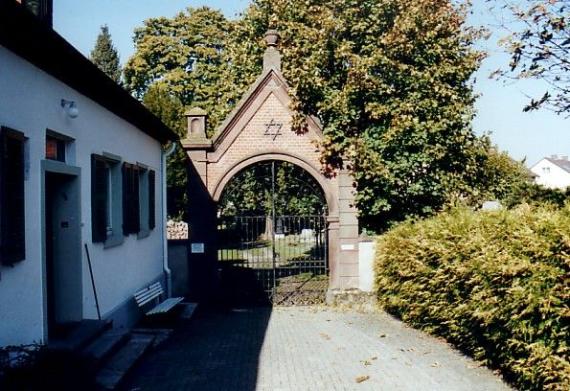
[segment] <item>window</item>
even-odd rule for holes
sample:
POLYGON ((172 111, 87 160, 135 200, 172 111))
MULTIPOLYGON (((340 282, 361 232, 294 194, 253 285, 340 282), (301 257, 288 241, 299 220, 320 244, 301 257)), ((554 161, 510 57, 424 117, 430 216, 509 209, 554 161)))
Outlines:
POLYGON ((25 259, 25 193, 24 189, 25 171, 25 138, 23 133, 6 128, 0 128, 0 263, 11 265, 25 259))
POLYGON ((149 229, 152 230, 155 228, 156 224, 155 215, 156 211, 155 206, 156 199, 155 188, 155 171, 150 170, 148 179, 149 179, 148 183, 149 193, 149 229))
POLYGON ((147 168, 139 165, 139 196, 140 204, 139 217, 140 225, 139 234, 139 238, 143 238, 148 236, 150 232, 149 225, 149 177, 147 168))
POLYGON ((46 138, 46 159, 64 162, 66 161, 65 157, 66 141, 47 135, 46 138))
POLYGON ((139 239, 148 236, 155 227, 155 171, 151 170, 144 166, 139 165, 139 188, 140 210, 139 212, 140 224, 139 239))
POLYGON ((74 151, 74 139, 66 135, 48 129, 46 130, 45 147, 45 158, 48 160, 60 161, 69 164, 74 162, 75 155, 74 151))
POLYGON ((122 194, 123 190, 121 180, 120 158, 109 154, 97 155, 92 155, 92 203, 91 207, 92 213, 92 241, 95 243, 104 243, 106 247, 114 246, 122 243, 123 237, 120 227, 122 223, 122 194))
POLYGON ((123 196, 123 232, 125 236, 131 234, 140 232, 140 211, 139 188, 139 167, 129 163, 123 163, 122 172, 123 196))
POLYGON ((550 173, 550 167, 544 167, 542 168, 543 172, 543 173, 548 174, 550 173))
POLYGON ((122 171, 123 175, 123 235, 138 234, 138 238, 143 238, 149 235, 151 230, 155 229, 156 221, 155 216, 156 210, 155 206, 156 198, 156 175, 154 171, 141 164, 136 165, 124 162, 122 171))

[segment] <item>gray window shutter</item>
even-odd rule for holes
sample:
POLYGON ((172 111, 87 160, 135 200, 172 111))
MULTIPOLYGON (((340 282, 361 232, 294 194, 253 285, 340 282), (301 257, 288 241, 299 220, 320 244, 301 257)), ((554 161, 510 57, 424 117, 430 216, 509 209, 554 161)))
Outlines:
POLYGON ((130 219, 131 211, 130 213, 131 187, 131 171, 130 167, 131 165, 127 163, 123 163, 122 170, 123 194, 123 234, 126 236, 131 233, 130 219))
POLYGON ((149 201, 149 228, 150 230, 154 229, 156 224, 155 217, 155 211, 156 213, 155 206, 156 198, 155 193, 156 189, 155 188, 155 171, 150 170, 148 175, 149 195, 148 199, 149 201))
POLYGON ((92 241, 95 243, 105 242, 107 235, 107 212, 108 204, 108 180, 105 160, 97 155, 91 155, 91 200, 92 234, 92 241))
POLYGON ((11 265, 25 259, 25 200, 24 177, 25 173, 24 162, 24 148, 25 138, 23 134, 3 127, 0 132, 0 261, 4 264, 11 265))
POLYGON ((139 168, 133 164, 132 169, 132 205, 131 215, 132 225, 132 233, 136 233, 140 232, 140 196, 139 192, 140 182, 140 177, 139 168))
POLYGON ((136 166, 125 162, 122 169, 123 179, 123 231, 124 235, 136 233, 140 232, 140 208, 139 185, 139 171, 136 166))

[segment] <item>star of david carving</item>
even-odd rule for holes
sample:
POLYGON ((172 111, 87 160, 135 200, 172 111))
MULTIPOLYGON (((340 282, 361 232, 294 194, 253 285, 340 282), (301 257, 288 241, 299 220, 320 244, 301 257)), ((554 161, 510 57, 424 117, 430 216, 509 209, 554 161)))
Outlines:
POLYGON ((281 131, 283 126, 283 124, 282 123, 278 123, 273 119, 267 124, 265 124, 266 128, 264 135, 272 137, 273 142, 274 141, 276 140, 278 136, 282 135, 281 131))

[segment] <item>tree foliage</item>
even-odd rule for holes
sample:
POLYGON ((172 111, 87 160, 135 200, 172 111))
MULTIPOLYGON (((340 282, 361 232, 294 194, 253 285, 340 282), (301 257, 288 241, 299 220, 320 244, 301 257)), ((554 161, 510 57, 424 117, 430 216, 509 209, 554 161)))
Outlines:
MULTIPOLYGON (((146 92, 143 98, 143 104, 165 124, 177 133, 180 137, 184 137, 185 130, 184 117, 184 108, 179 99, 171 94, 164 85, 152 85, 146 92)), ((186 171, 187 159, 184 152, 181 148, 177 148, 173 155, 169 156, 167 163, 168 165, 167 175, 168 201, 168 216, 174 218, 184 218, 186 211, 186 201, 187 203, 186 188, 188 183, 186 171)))
POLYGON ((275 161, 274 176, 272 172, 272 162, 268 161, 251 166, 238 173, 230 182, 224 191, 220 204, 221 215, 241 215, 264 216, 270 215, 274 207, 276 216, 301 215, 320 215, 326 212, 326 202, 320 186, 312 176, 302 169, 290 163, 281 161, 275 161))
MULTIPOLYGON (((212 132, 219 120, 218 107, 223 106, 221 99, 225 61, 223 55, 230 24, 220 12, 203 7, 201 8, 189 8, 172 18, 152 18, 145 21, 143 26, 135 30, 134 40, 136 51, 126 64, 124 73, 126 87, 136 96, 141 99, 150 110, 176 131, 181 138, 186 137, 183 112, 186 107, 201 106, 210 114, 208 131, 212 132)), ((186 190, 187 182, 186 171, 187 157, 180 147, 168 161, 169 216, 176 218, 184 218, 186 211, 186 190)))
POLYGON ((321 146, 324 172, 330 176, 339 167, 348 167, 354 174, 358 190, 357 201, 363 223, 373 228, 380 228, 411 215, 427 215, 442 209, 446 203, 472 199, 490 190, 482 188, 482 170, 486 167, 490 148, 486 140, 475 135, 470 126, 475 98, 470 81, 484 55, 471 47, 481 31, 465 26, 466 7, 451 0, 304 0, 255 0, 240 18, 230 23, 218 12, 207 8, 189 9, 171 19, 163 18, 149 19, 135 34, 136 54, 128 61, 125 71, 127 86, 140 97, 153 85, 162 85, 185 106, 202 106, 211 114, 211 130, 224 118, 261 72, 264 36, 268 28, 277 28, 282 38, 280 45, 283 56, 283 72, 291 86, 294 131, 305 132, 305 119, 309 114, 316 117, 324 124, 324 140, 321 146))
POLYGON ((117 51, 113 44, 108 28, 105 24, 101 29, 100 33, 97 38, 95 46, 90 55, 91 61, 101 69, 108 76, 116 82, 120 84, 122 71, 120 65, 119 56, 117 51))
POLYGON ((493 0, 494 8, 505 8, 514 16, 514 20, 505 22, 504 26, 510 33, 501 41, 511 55, 511 59, 508 69, 498 70, 497 75, 504 77, 513 77, 519 79, 533 78, 545 81, 548 85, 548 89, 543 96, 533 98, 524 111, 535 110, 545 106, 559 114, 570 116, 570 0, 493 0))
MULTIPOLYGON (((499 200, 512 206, 518 189, 525 188, 533 183, 533 173, 525 166, 524 161, 517 161, 513 159, 505 152, 499 150, 497 146, 492 146, 487 136, 482 139, 486 144, 485 151, 485 158, 481 163, 477 180, 471 197, 470 204, 477 205, 490 200, 499 200)), ((523 202, 522 200, 516 204, 523 202)))
POLYGON ((511 188, 509 192, 505 194, 502 200, 503 205, 509 208, 515 207, 521 204, 538 205, 548 204, 560 208, 564 206, 570 199, 570 193, 569 189, 564 190, 548 188, 531 182, 523 182, 517 184, 511 188))
POLYGON ((346 164, 353 171, 358 185, 358 205, 366 224, 379 227, 388 221, 399 220, 406 216, 428 214, 438 210, 451 199, 469 194, 478 175, 480 164, 485 158, 485 150, 470 128, 474 96, 469 80, 483 56, 470 46, 479 32, 465 27, 465 11, 446 0, 407 1, 403 0, 342 0, 328 1, 256 0, 236 28, 237 46, 232 61, 244 61, 243 69, 259 69, 259 49, 255 49, 268 26, 277 27, 282 34, 283 72, 292 86, 295 130, 303 132, 306 114, 317 116, 324 125, 323 162, 330 171, 346 164))
POLYGON ((135 30, 134 42, 137 50, 125 66, 125 85, 140 99, 152 85, 160 85, 187 107, 200 106, 210 114, 211 131, 219 121, 219 107, 227 104, 222 99, 225 89, 232 87, 223 80, 227 62, 224 56, 227 36, 230 32, 230 24, 220 12, 202 6, 202 8, 189 8, 172 18, 152 18, 145 21, 143 26, 135 30))

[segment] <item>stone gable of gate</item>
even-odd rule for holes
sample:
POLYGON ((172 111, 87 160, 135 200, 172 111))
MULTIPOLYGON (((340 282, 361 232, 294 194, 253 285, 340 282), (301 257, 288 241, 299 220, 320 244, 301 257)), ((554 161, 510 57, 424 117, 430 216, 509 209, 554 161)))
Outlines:
POLYGON ((262 161, 277 160, 290 162, 307 171, 320 185, 327 200, 328 212, 327 224, 330 277, 330 289, 356 289, 359 283, 359 248, 357 211, 354 205, 353 178, 347 170, 341 170, 333 178, 323 175, 320 157, 319 144, 322 140, 322 128, 314 118, 307 118, 308 131, 300 135, 291 130, 292 113, 290 105, 289 87, 280 70, 280 54, 276 47, 277 39, 275 31, 269 31, 266 38, 268 46, 264 58, 264 71, 233 111, 219 128, 212 139, 206 137, 206 113, 199 109, 191 109, 185 114, 188 118, 188 137, 181 143, 189 158, 189 213, 193 242, 206 243, 206 252, 202 254, 192 254, 198 268, 197 275, 215 275, 217 252, 215 245, 217 204, 227 183, 241 171, 249 166, 262 161))
POLYGON ((327 200, 329 215, 338 215, 338 177, 326 178, 323 174, 319 146, 322 139, 322 130, 317 120, 311 117, 307 119, 307 131, 303 133, 293 131, 291 125, 293 113, 289 107, 291 102, 288 85, 279 70, 271 68, 265 71, 216 132, 211 140, 205 138, 205 128, 198 137, 192 135, 192 123, 200 118, 201 112, 188 113, 189 135, 183 144, 198 171, 207 190, 215 201, 219 200, 225 186, 240 170, 251 164, 266 160, 281 160, 296 164, 310 173, 320 185, 327 200))
MULTIPOLYGON (((321 174, 319 144, 322 138, 322 133, 316 122, 311 119, 308 131, 302 134, 294 132, 291 128, 292 113, 289 108, 290 100, 287 90, 287 86, 279 75, 272 71, 267 75, 257 91, 245 101, 223 126, 213 140, 214 151, 208 153, 208 189, 212 195, 218 194, 226 176, 232 169, 241 163, 257 157, 283 155, 284 158, 289 157, 293 160, 301 160, 311 166, 313 176, 321 174)), ((337 180, 332 178, 330 185, 337 180)), ((325 193, 330 189, 324 188, 325 193)))

